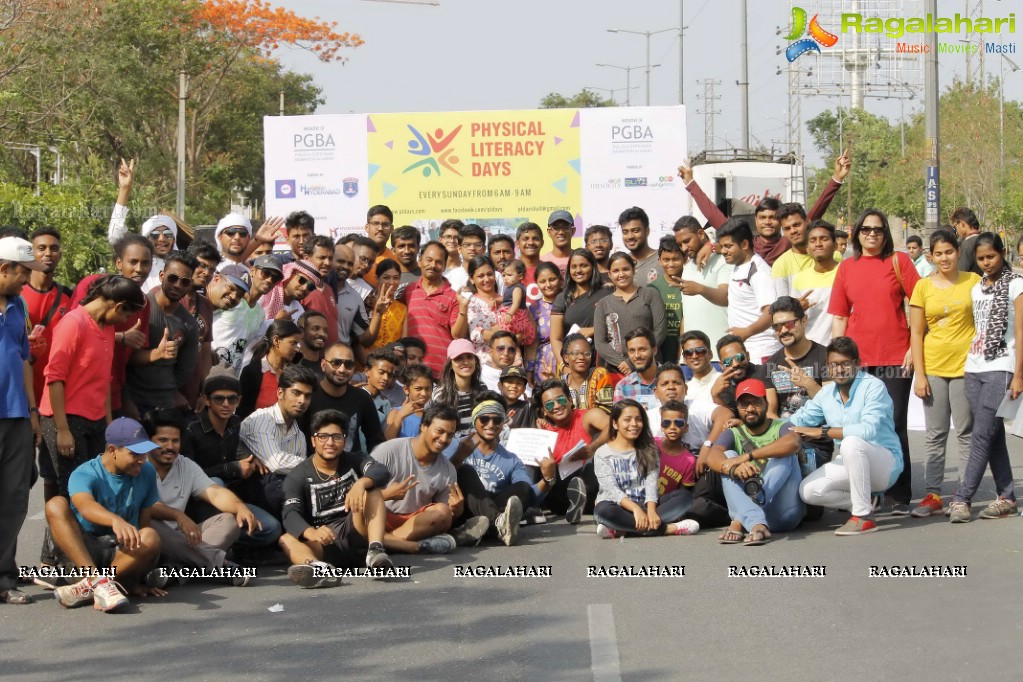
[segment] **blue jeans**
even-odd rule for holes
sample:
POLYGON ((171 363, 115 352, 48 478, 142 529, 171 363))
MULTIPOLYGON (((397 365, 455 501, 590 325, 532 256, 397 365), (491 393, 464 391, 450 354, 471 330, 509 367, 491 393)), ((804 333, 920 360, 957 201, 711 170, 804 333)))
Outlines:
MULTIPOLYGON (((244 529, 237 540, 237 544, 249 547, 259 547, 271 545, 279 539, 283 532, 281 523, 270 513, 258 506, 246 504, 262 527, 262 529, 251 533, 244 529)), ((211 481, 223 487, 224 483, 220 478, 212 477, 211 481)))
MULTIPOLYGON (((728 506, 729 514, 733 520, 739 520, 747 531, 759 524, 765 525, 772 531, 784 532, 796 528, 805 515, 805 507, 799 495, 799 488, 802 478, 797 455, 768 459, 761 476, 763 480, 764 504, 763 508, 744 493, 741 483, 730 477, 722 476, 722 487, 728 506)), ((730 458, 739 456, 733 449, 724 453, 730 458)))

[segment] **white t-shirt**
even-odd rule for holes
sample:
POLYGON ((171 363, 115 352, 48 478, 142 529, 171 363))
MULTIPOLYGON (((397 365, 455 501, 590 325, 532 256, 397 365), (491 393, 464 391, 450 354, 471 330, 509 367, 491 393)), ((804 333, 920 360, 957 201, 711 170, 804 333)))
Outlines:
MULTIPOLYGON (((776 299, 775 283, 771 273, 771 268, 763 258, 755 254, 749 262, 734 267, 729 280, 727 318, 728 326, 733 328, 748 327, 760 318, 763 308, 772 304, 776 299)), ((754 364, 762 364, 762 359, 771 355, 781 348, 772 330, 769 328, 752 336, 744 342, 754 364)))
MULTIPOLYGON (((725 307, 716 305, 700 295, 682 295, 683 317, 687 329, 698 329, 706 333, 712 343, 710 349, 713 359, 718 360, 715 344, 717 340, 726 334, 728 326, 727 311, 725 307)), ((703 269, 698 268, 694 259, 690 259, 683 268, 682 279, 690 281, 695 281, 716 290, 721 284, 727 284, 732 272, 732 266, 728 265, 720 254, 712 254, 703 269)))
POLYGON ((212 329, 212 344, 215 366, 230 368, 237 377, 251 353, 246 353, 261 335, 260 330, 267 322, 263 308, 257 303, 254 307, 250 307, 247 301, 243 300, 235 307, 225 311, 214 310, 212 329))
POLYGON ((990 361, 985 360, 984 351, 987 327, 994 298, 993 294, 984 295, 981 283, 975 284, 972 290, 973 312, 976 332, 969 349, 965 365, 965 372, 975 373, 1001 371, 1012 373, 1015 368, 1015 348, 1014 326, 1015 320, 1014 301, 1023 291, 1023 279, 1015 279, 1009 285, 1009 297, 1007 330, 1005 334, 1006 344, 1006 353, 990 361))
POLYGON ((687 383, 687 400, 696 401, 700 400, 709 402, 713 402, 711 392, 713 385, 722 372, 712 369, 702 380, 694 375, 687 383))
MULTIPOLYGON (((692 447, 694 453, 698 453, 701 445, 707 438, 712 428, 713 422, 713 412, 719 406, 714 403, 706 400, 692 400, 687 396, 685 403, 689 411, 688 424, 688 430, 682 437, 683 442, 692 447)), ((663 436, 661 424, 660 404, 646 410, 653 438, 659 438, 663 436)))

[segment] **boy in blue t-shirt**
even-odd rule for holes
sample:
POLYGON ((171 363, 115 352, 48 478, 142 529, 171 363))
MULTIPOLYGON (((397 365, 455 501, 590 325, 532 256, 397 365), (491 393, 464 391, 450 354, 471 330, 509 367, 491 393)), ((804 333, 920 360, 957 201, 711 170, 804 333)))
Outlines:
POLYGON ((148 453, 160 447, 149 440, 142 426, 134 420, 119 417, 106 428, 106 448, 102 454, 80 466, 71 474, 68 485, 70 500, 57 496, 47 502, 45 511, 60 562, 65 569, 80 571, 86 576, 79 582, 57 588, 55 595, 62 606, 69 608, 92 602, 97 610, 112 611, 130 603, 113 579, 115 575, 123 584, 134 585, 133 594, 137 596, 166 596, 163 590, 136 585, 154 563, 160 552, 160 537, 151 527, 151 509, 159 500, 155 469, 147 460, 148 453), (101 576, 99 568, 110 568, 101 576))

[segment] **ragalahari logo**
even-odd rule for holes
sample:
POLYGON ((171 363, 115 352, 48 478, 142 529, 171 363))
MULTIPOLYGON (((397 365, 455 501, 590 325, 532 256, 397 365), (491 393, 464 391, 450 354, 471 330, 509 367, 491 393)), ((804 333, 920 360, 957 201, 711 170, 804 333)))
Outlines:
POLYGON ((827 31, 820 26, 818 20, 818 15, 815 14, 807 27, 807 12, 799 7, 792 7, 792 28, 790 32, 784 39, 788 41, 794 41, 787 48, 785 52, 788 62, 793 62, 802 55, 811 51, 821 52, 820 47, 832 47, 838 42, 838 36, 827 31), (800 38, 805 34, 809 34, 808 38, 800 38))
POLYGON ((453 164, 457 164, 459 160, 455 153, 455 148, 451 145, 463 126, 460 125, 447 134, 439 127, 432 135, 428 133, 425 137, 411 124, 406 124, 413 136, 408 143, 408 150, 410 154, 425 157, 404 169, 403 174, 420 168, 423 177, 428 177, 435 172, 438 176, 442 175, 441 167, 461 176, 453 164))

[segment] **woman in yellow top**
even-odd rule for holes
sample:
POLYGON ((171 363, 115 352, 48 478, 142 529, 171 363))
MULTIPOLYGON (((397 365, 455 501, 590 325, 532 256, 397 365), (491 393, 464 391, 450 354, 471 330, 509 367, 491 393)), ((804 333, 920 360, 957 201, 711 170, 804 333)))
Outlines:
POLYGON ((959 447, 959 473, 961 477, 969 458, 972 429, 972 415, 964 384, 964 370, 967 353, 974 334, 974 322, 971 291, 980 278, 975 273, 958 271, 959 245, 955 232, 939 229, 930 237, 930 251, 936 270, 918 282, 910 300, 911 345, 915 370, 914 391, 924 402, 925 426, 925 476, 926 496, 911 513, 913 517, 925 517, 942 511, 943 505, 940 494, 944 476, 946 449, 950 417, 954 425, 959 447))
POLYGON ((397 292, 400 285, 401 273, 400 265, 395 260, 388 258, 376 264, 375 269, 378 285, 377 296, 384 296, 386 291, 390 293, 388 306, 382 315, 379 332, 375 342, 370 346, 370 350, 387 346, 403 337, 403 332, 407 314, 407 306, 400 301, 394 299, 394 292, 397 292))

